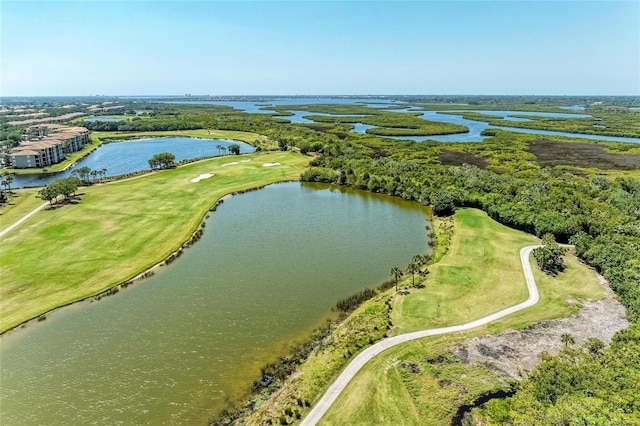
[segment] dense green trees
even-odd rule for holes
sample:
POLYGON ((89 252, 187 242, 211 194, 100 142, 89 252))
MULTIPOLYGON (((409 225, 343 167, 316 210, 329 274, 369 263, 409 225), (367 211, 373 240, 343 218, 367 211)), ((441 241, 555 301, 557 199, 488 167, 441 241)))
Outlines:
POLYGON ((597 339, 588 339, 580 349, 573 349, 567 345, 556 357, 543 352, 542 357, 543 362, 530 373, 527 379, 517 385, 517 392, 513 397, 502 400, 493 400, 474 412, 474 418, 484 424, 509 425, 513 424, 568 425, 640 425, 640 400, 637 396, 640 389, 640 330, 637 325, 616 334, 609 349, 604 349, 604 343, 597 339))
POLYGON ((542 239, 543 246, 533 250, 533 256, 541 270, 549 274, 555 275, 564 270, 564 263, 562 257, 564 250, 555 240, 554 236, 551 234, 545 234, 542 239))
POLYGON ((175 155, 171 153, 167 152, 163 152, 155 155, 150 159, 148 161, 149 165, 151 169, 165 169, 175 167, 175 155))
POLYGON ((436 214, 447 214, 458 207, 467 206, 481 208, 493 218, 506 225, 540 236, 551 233, 557 241, 575 243, 577 255, 599 270, 609 281, 629 309, 634 318, 640 314, 640 227, 640 180, 632 177, 600 178, 594 179, 556 169, 532 167, 526 150, 525 136, 500 133, 483 145, 477 144, 468 149, 491 149, 490 157, 497 167, 511 167, 511 172, 499 174, 472 166, 439 166, 431 163, 431 152, 440 148, 421 144, 384 143, 367 139, 332 140, 312 162, 312 167, 301 175, 302 180, 340 184, 396 196, 433 206, 436 214))
POLYGON ((13 176, 7 173, 6 173, 2 175, 2 179, 0 181, 0 186, 1 186, 5 187, 7 191, 11 191, 11 185, 13 182, 13 176))
POLYGON ((231 154, 235 155, 239 155, 240 153, 240 146, 237 144, 233 144, 229 145, 228 148, 227 148, 231 154))
POLYGON ((91 168, 87 167, 88 166, 84 166, 74 169, 71 173, 71 175, 74 176, 78 177, 81 181, 85 182, 89 180, 89 177, 91 173, 91 168))
POLYGON ((602 342, 590 339, 581 350, 571 349, 572 340, 567 336, 564 341, 567 346, 558 358, 545 355, 543 364, 522 384, 512 402, 496 401, 485 412, 488 423, 511 424, 638 424, 640 407, 635 396, 640 392, 640 335, 637 324, 640 316, 640 179, 628 175, 619 177, 591 176, 574 168, 545 168, 535 163, 535 157, 527 151, 529 136, 496 131, 495 136, 482 143, 446 147, 483 156, 490 165, 488 170, 466 165, 458 166, 438 166, 438 154, 442 148, 437 145, 382 141, 361 137, 327 141, 323 150, 312 162, 312 167, 301 175, 302 180, 332 183, 389 194, 433 206, 434 214, 447 215, 459 207, 481 208, 501 223, 542 237, 546 246, 535 254, 543 269, 553 272, 562 270, 562 249, 555 241, 575 243, 575 253, 604 275, 627 309, 635 331, 627 330, 617 335, 615 344, 604 350, 602 342))
POLYGON ((57 201, 58 196, 63 195, 65 200, 69 200, 72 195, 75 195, 75 193, 82 182, 77 176, 70 176, 72 177, 53 180, 39 191, 37 196, 43 200, 48 201, 52 204, 57 201))
POLYGON ((91 183, 90 182, 89 176, 93 182, 96 182, 98 177, 102 177, 106 176, 107 169, 105 168, 93 170, 87 166, 83 166, 72 170, 71 175, 78 178, 82 181, 83 184, 91 183))

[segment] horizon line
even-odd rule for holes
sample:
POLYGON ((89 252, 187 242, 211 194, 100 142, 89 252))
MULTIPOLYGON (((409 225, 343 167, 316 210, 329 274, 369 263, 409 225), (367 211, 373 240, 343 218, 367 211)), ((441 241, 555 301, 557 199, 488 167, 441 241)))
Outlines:
POLYGON ((318 98, 347 97, 351 98, 368 97, 457 97, 463 96, 474 97, 484 97, 488 96, 497 97, 523 97, 527 96, 564 97, 640 97, 640 94, 542 94, 538 93, 524 94, 493 94, 489 93, 481 94, 471 94, 467 93, 453 94, 449 93, 433 94, 386 94, 382 93, 374 94, 280 94, 222 94, 218 95, 204 94, 192 94, 189 93, 185 94, 85 94, 81 95, 77 94, 51 95, 0 95, 0 99, 11 98, 67 98, 71 97, 78 98, 97 98, 120 97, 139 98, 150 97, 170 97, 193 98, 228 98, 251 97, 278 97, 301 98, 307 97, 318 98))

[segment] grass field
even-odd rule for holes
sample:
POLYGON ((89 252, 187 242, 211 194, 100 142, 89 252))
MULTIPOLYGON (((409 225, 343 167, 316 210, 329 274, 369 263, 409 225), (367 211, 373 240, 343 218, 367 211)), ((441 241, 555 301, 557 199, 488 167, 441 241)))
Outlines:
POLYGON ((454 237, 451 242, 448 255, 431 267, 423 289, 412 289, 408 296, 397 296, 394 302, 391 319, 395 327, 396 335, 421 329, 438 327, 466 322, 516 304, 525 300, 528 295, 519 260, 519 249, 524 246, 537 243, 537 239, 523 232, 515 231, 488 218, 486 214, 477 210, 465 209, 458 212, 454 218, 454 237))
MULTIPOLYGON (((542 298, 537 305, 491 324, 466 332, 423 339, 403 344, 385 351, 367 364, 347 387, 320 422, 324 425, 351 424, 449 424, 456 407, 469 402, 482 393, 505 386, 485 366, 464 366, 454 359, 431 363, 425 361, 446 354, 451 345, 462 340, 511 328, 518 328, 537 321, 567 316, 577 311, 581 301, 603 299, 607 294, 592 271, 571 256, 565 256, 567 270, 556 278, 540 273, 534 265, 534 275, 542 298)), ((521 301, 527 297, 518 254, 521 247, 533 243, 535 238, 502 226, 487 217, 482 211, 466 209, 456 212, 454 232, 449 250, 440 263, 432 266, 432 273, 428 275, 425 289, 411 290, 411 294, 396 299, 392 312, 394 323, 405 331, 458 323, 485 315, 521 301), (483 284, 473 284, 470 280, 478 280, 483 284)))
POLYGON ((25 215, 33 210, 44 202, 36 196, 38 189, 32 188, 26 189, 14 189, 8 199, 8 201, 0 210, 0 231, 14 223, 25 215))
MULTIPOLYGON (((56 307, 91 296, 133 277, 160 261, 177 249, 197 228, 206 212, 218 199, 226 194, 284 180, 297 180, 310 158, 287 152, 276 152, 232 157, 216 158, 109 184, 80 188, 78 203, 41 211, 2 238, 0 258, 0 333, 56 307), (205 173, 214 173, 213 177, 192 184, 191 179, 205 173), (250 161, 226 167, 220 165, 241 159, 250 161), (283 165, 276 167, 262 167, 267 162, 278 162, 283 165)), ((15 213, 7 212, 7 218, 18 217, 15 213)), ((11 224, 3 218, 3 228, 11 224)))
POLYGON ((200 129, 196 130, 163 131, 151 132, 92 132, 99 140, 110 139, 128 139, 137 138, 135 139, 154 137, 177 136, 212 139, 221 139, 236 140, 255 145, 255 141, 265 141, 266 137, 258 134, 238 131, 224 130, 213 130, 200 129))

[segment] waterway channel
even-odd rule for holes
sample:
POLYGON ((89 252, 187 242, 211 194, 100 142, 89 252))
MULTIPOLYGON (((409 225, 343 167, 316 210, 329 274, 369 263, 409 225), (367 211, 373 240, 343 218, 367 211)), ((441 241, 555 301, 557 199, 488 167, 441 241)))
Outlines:
MULTIPOLYGON (((548 136, 555 136, 568 137, 607 141, 640 143, 640 138, 606 136, 539 130, 501 126, 491 126, 485 122, 465 119, 460 115, 440 114, 436 111, 425 111, 420 117, 426 120, 463 125, 469 128, 469 132, 449 135, 419 136, 395 136, 387 138, 402 140, 414 140, 419 142, 427 140, 433 140, 441 142, 480 142, 488 137, 481 134, 486 129, 500 129, 514 132, 548 136)), ((415 106, 402 102, 383 99, 378 100, 369 98, 355 99, 327 98, 292 99, 267 101, 261 103, 245 101, 211 101, 177 102, 173 103, 187 103, 225 105, 250 113, 259 113, 272 114, 276 111, 267 109, 269 105, 281 106, 292 105, 337 104, 341 105, 352 104, 385 109, 392 112, 416 112, 421 110, 415 106), (393 105, 395 109, 387 109, 393 105)), ((565 118, 585 118, 591 115, 575 113, 559 113, 515 111, 469 110, 469 112, 476 112, 488 115, 501 116, 508 121, 531 121, 525 118, 513 117, 522 116, 558 117, 565 118)), ((288 120, 293 123, 312 123, 304 116, 319 115, 330 116, 334 114, 323 114, 300 110, 290 109, 292 116, 283 116, 278 118, 288 120)), ((362 134, 366 133, 367 129, 374 127, 361 123, 355 123, 353 131, 362 134)), ((581 111, 585 108, 576 105, 559 108, 571 111, 581 111)), ((451 110, 441 112, 457 112, 456 105, 451 105, 451 110)))
POLYGON ((286 183, 228 198, 208 220, 204 236, 171 265, 158 269, 155 275, 102 300, 76 304, 48 314, 47 319, 0 336, 0 398, 2 402, 2 425, 137 424, 167 424, 204 425, 212 415, 243 396, 260 375, 260 367, 286 351, 292 343, 308 337, 311 331, 332 315, 331 308, 338 300, 387 279, 391 266, 405 267, 413 255, 427 252, 426 211, 420 205, 391 197, 323 185, 286 183))

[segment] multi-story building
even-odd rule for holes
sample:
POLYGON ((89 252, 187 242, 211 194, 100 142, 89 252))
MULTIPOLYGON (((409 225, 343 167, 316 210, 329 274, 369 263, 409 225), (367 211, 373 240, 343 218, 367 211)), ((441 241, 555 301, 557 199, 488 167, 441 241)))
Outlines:
POLYGON ((46 124, 38 126, 32 126, 25 131, 27 140, 23 141, 19 146, 14 148, 10 154, 12 167, 17 168, 41 168, 58 163, 64 159, 67 154, 81 150, 89 141, 89 133, 87 129, 83 127, 73 127, 51 124, 46 124))

